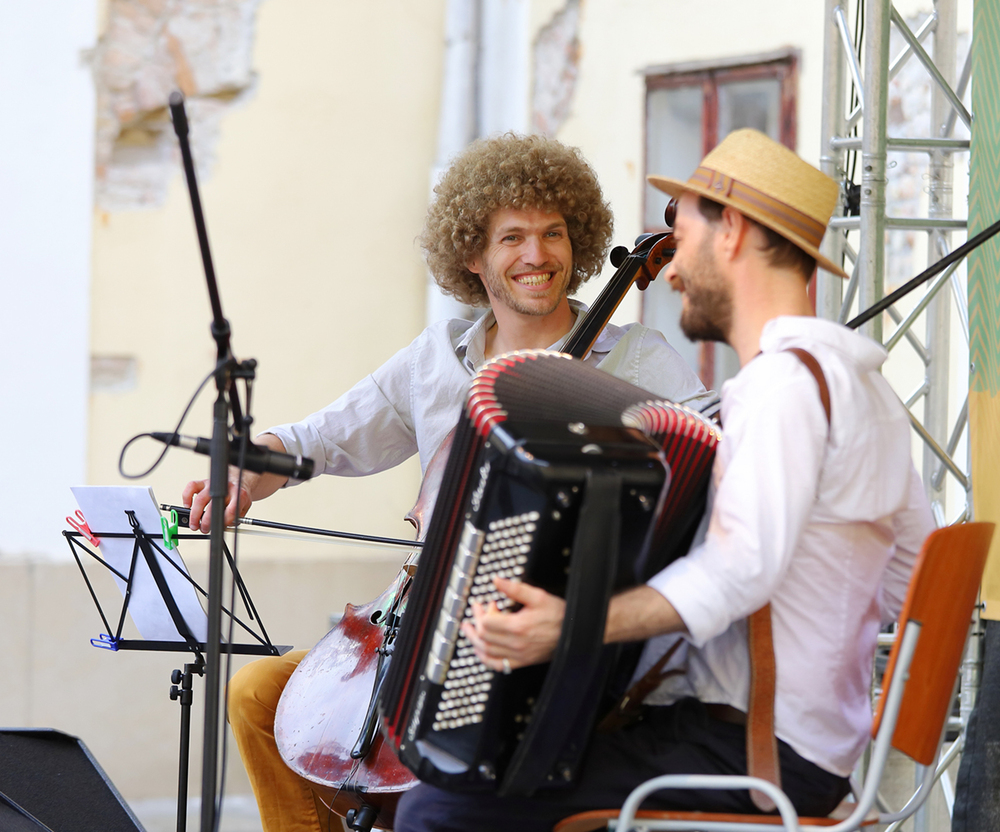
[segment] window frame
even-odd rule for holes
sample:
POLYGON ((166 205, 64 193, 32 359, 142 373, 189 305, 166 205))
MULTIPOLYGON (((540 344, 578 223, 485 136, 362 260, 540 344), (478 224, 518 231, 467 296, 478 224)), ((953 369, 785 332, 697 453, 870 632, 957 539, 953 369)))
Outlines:
MULTIPOLYGON (((657 172, 646 170, 650 135, 650 94, 655 91, 700 86, 702 91, 702 158, 718 144, 719 102, 719 85, 735 82, 774 79, 779 81, 779 141, 795 152, 797 141, 797 104, 799 49, 786 49, 770 53, 725 59, 681 63, 651 67, 645 70, 642 161, 643 169, 640 209, 645 233, 657 233, 666 230, 665 224, 646 226, 648 191, 646 177, 657 172)), ((705 386, 711 389, 715 386, 715 343, 699 341, 697 371, 705 386)), ((810 282, 810 289, 814 291, 814 284, 810 282)))

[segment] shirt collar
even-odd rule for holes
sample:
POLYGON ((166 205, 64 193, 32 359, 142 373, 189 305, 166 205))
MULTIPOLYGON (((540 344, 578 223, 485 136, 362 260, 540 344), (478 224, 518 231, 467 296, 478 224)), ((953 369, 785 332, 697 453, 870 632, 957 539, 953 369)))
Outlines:
POLYGON ((875 370, 883 364, 888 354, 882 345, 839 323, 812 316, 780 316, 767 322, 762 330, 760 345, 762 352, 785 350, 793 346, 821 345, 849 356, 866 370, 875 370))
MULTIPOLYGON (((486 334, 496 321, 492 308, 470 326, 456 345, 456 354, 471 372, 477 372, 485 362, 484 358, 486 334)), ((571 297, 568 302, 576 317, 573 327, 568 333, 547 348, 557 352, 576 329, 588 310, 588 306, 571 297)), ((610 346, 601 349, 602 341, 606 340, 606 332, 602 332, 593 349, 597 352, 607 352, 610 346)))
POLYGON ((484 362, 485 343, 486 333, 495 322, 495 316, 490 308, 485 313, 469 327, 456 345, 456 354, 464 363, 469 371, 475 373, 484 362))

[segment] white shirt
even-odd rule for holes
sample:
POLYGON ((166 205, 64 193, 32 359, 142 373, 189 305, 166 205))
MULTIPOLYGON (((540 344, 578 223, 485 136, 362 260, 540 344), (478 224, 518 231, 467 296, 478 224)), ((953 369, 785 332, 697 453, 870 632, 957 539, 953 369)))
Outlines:
MULTIPOLYGON (((316 461, 315 476, 322 473, 346 476, 367 475, 391 468, 419 451, 422 472, 441 443, 457 423, 472 376, 484 363, 486 333, 496 320, 491 310, 474 323, 462 320, 441 321, 427 328, 410 344, 329 406, 296 423, 267 429, 281 440, 288 453, 312 458, 316 461)), ((599 367, 611 357, 612 374, 663 397, 682 402, 697 398, 712 400, 694 373, 660 333, 632 323, 624 327, 609 324, 601 333, 586 361, 599 367), (613 348, 624 339, 622 349, 611 355, 613 348)), ((571 298, 570 303, 580 322, 587 307, 571 298)), ((569 334, 550 347, 558 350, 569 334)))
MULTIPOLYGON (((851 772, 869 737, 871 718, 869 691, 873 653, 878 629, 898 616, 916 554, 933 525, 930 508, 911 460, 909 425, 905 409, 878 371, 887 354, 879 345, 839 325, 813 318, 782 317, 768 322, 761 336, 761 354, 722 387, 722 435, 713 470, 710 519, 704 543, 648 581, 675 607, 688 629, 689 650, 680 650, 671 665, 686 665, 686 674, 668 680, 651 701, 665 703, 687 695, 747 710, 749 673, 744 619, 770 600, 771 605, 777 669, 775 733, 808 760, 844 777, 851 772), (782 351, 794 346, 808 350, 820 363, 831 393, 831 421, 828 427, 814 377, 794 354, 782 351)), ((646 665, 662 654, 664 639, 647 649, 646 665)))

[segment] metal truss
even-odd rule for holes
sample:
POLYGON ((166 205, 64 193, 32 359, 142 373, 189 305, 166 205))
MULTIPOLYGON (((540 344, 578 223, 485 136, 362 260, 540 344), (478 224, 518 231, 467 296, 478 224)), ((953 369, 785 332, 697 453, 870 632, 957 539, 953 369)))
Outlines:
MULTIPOLYGON (((951 252, 951 234, 967 230, 964 208, 956 218, 953 204, 954 154, 969 152, 969 139, 954 138, 957 123, 971 128, 971 115, 962 100, 971 74, 969 57, 960 73, 955 70, 958 40, 956 0, 935 0, 933 12, 914 31, 888 0, 827 0, 821 168, 837 181, 845 183, 845 209, 830 224, 842 233, 827 235, 823 251, 838 263, 843 256, 852 275, 846 287, 840 279, 822 273, 817 288, 817 313, 823 317, 846 322, 852 309, 866 309, 884 296, 887 236, 898 230, 927 232, 928 265, 951 252), (926 137, 892 137, 887 131, 890 82, 909 61, 923 66, 931 83, 927 104, 926 137), (927 217, 892 216, 887 213, 886 189, 891 167, 888 154, 901 151, 926 154, 927 217), (895 57, 889 54, 891 26, 902 36, 903 48, 895 57)), ((948 401, 956 361, 952 360, 953 323, 956 318, 968 347, 967 293, 959 262, 936 278, 913 303, 887 313, 896 327, 886 336, 881 315, 864 325, 862 331, 893 351, 905 341, 925 370, 915 390, 900 393, 911 412, 912 425, 923 444, 923 478, 940 525, 971 517, 971 488, 967 445, 963 460, 955 457, 968 431, 968 404, 948 401), (957 483, 962 505, 950 511, 946 498, 946 476, 957 483), (916 323, 924 322, 923 333, 918 333, 916 323), (921 416, 912 411, 922 403, 921 416)), ((960 363, 960 372, 967 372, 967 362, 960 363)))
MULTIPOLYGON (((849 283, 821 271, 817 284, 817 315, 845 323, 854 311, 863 311, 885 296, 887 243, 895 233, 927 232, 927 265, 951 252, 953 234, 964 234, 967 228, 965 204, 957 217, 953 197, 955 155, 969 152, 970 140, 954 137, 959 123, 971 129, 971 116, 963 101, 969 83, 971 48, 961 70, 957 70, 958 43, 957 0, 934 0, 934 10, 913 29, 889 0, 826 0, 821 169, 844 186, 844 205, 824 243, 823 252, 852 275, 849 283), (923 136, 889 136, 890 81, 917 61, 930 79, 923 136), (892 216, 893 203, 887 204, 887 186, 895 170, 888 156, 901 152, 925 154, 926 217, 892 216), (901 46, 896 55, 890 55, 890 35, 893 29, 901 46)), ((902 360, 920 368, 915 389, 899 390, 901 377, 912 384, 913 374, 885 372, 907 407, 915 434, 920 440, 923 480, 939 526, 971 518, 972 504, 968 432, 968 304, 963 263, 955 263, 911 298, 888 309, 892 332, 883 332, 884 317, 878 315, 862 327, 862 332, 886 346, 891 362, 900 350, 911 353, 902 360)), ((965 726, 977 686, 973 653, 963 669, 960 724, 965 726)), ((930 829, 929 815, 923 809, 914 822, 917 832, 930 829)), ((941 782, 946 806, 951 814, 953 793, 946 776, 941 782)))

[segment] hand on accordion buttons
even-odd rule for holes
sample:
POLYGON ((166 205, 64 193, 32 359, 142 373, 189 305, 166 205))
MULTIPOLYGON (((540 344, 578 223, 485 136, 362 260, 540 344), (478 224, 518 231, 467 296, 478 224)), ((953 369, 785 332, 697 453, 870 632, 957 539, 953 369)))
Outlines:
POLYGON ((552 656, 560 635, 565 606, 563 599, 521 582, 503 578, 494 578, 496 589, 521 606, 516 612, 503 611, 494 603, 473 605, 473 620, 464 622, 461 628, 474 647, 480 660, 490 668, 502 672, 507 668, 517 668, 548 661, 552 656))

